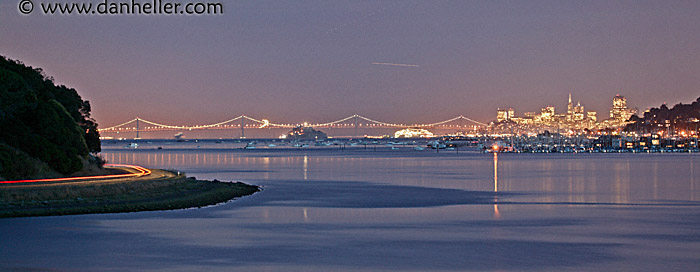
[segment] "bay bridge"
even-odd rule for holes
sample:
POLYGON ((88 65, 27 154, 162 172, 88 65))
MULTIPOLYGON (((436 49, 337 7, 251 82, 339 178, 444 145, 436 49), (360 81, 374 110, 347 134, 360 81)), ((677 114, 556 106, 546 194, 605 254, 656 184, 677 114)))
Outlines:
POLYGON ((394 128, 398 129, 409 128, 440 129, 474 130, 488 126, 488 124, 477 121, 462 115, 445 120, 432 123, 414 124, 383 122, 355 114, 335 121, 323 123, 273 123, 266 119, 258 119, 243 115, 224 121, 212 124, 190 125, 172 125, 164 124, 147 120, 137 117, 121 124, 105 128, 99 129, 100 133, 124 133, 129 132, 136 133, 136 138, 139 138, 141 132, 170 131, 217 130, 221 130, 240 129, 241 138, 245 138, 245 129, 283 128, 292 129, 300 126, 318 128, 343 128, 355 130, 354 136, 358 136, 357 129, 380 128, 394 128))

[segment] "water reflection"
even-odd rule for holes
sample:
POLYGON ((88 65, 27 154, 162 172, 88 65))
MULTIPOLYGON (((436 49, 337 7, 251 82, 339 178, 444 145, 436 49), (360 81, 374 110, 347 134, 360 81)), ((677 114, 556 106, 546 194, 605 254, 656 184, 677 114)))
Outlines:
MULTIPOLYGON (((494 179, 494 193, 498 193, 498 155, 497 153, 493 153, 493 159, 494 175, 493 181, 494 179)), ((494 218, 498 219, 499 217, 500 219, 500 213, 498 207, 498 199, 496 195, 494 198, 494 218)))
POLYGON ((308 178, 308 156, 305 155, 303 159, 303 168, 304 180, 307 180, 308 178))
POLYGON ((494 192, 498 192, 498 154, 496 153, 493 154, 494 176, 494 192))
POLYGON ((693 157, 691 157, 690 160, 689 164, 690 174, 690 198, 693 202, 694 201, 696 200, 695 195, 695 177, 693 167, 693 157))
POLYGON ((565 202, 570 203, 617 203, 621 204, 673 200, 697 201, 700 197, 694 170, 700 160, 694 159, 693 155, 601 155, 591 154, 585 155, 489 154, 459 154, 459 156, 447 154, 412 154, 398 156, 388 153, 280 151, 251 152, 224 150, 180 150, 176 151, 156 150, 112 150, 101 154, 107 161, 115 163, 138 164, 149 167, 181 170, 187 173, 197 173, 197 177, 233 180, 276 180, 283 179, 353 181, 436 188, 445 188, 498 193, 521 192, 530 194, 530 201, 541 203, 565 202))

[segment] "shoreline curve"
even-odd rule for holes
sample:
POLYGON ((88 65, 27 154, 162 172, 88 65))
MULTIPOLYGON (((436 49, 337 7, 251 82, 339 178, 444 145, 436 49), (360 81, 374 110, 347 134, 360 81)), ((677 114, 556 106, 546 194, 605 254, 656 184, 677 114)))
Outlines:
POLYGON ((0 218, 15 217, 46 216, 131 212, 173 210, 208 206, 222 203, 260 191, 258 186, 237 182, 230 182, 199 180, 176 172, 156 169, 148 169, 137 166, 120 166, 127 174, 106 175, 102 177, 72 178, 60 180, 43 180, 0 184, 0 218))

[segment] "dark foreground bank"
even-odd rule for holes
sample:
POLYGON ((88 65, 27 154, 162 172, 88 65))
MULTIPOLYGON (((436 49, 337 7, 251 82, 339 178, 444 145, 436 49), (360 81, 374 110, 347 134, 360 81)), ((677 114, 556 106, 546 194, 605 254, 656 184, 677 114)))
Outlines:
POLYGON ((117 213, 147 211, 167 210, 200 207, 226 202, 238 197, 247 196, 259 191, 259 187, 239 182, 229 182, 198 180, 169 172, 160 170, 153 170, 170 174, 157 178, 133 178, 116 181, 87 183, 83 182, 67 183, 58 185, 46 184, 35 184, 23 186, 0 186, 0 218, 7 217, 46 216, 103 213, 117 213))

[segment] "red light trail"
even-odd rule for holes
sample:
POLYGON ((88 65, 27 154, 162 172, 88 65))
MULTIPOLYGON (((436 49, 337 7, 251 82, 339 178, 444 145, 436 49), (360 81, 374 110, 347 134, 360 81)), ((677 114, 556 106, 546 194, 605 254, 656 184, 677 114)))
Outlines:
POLYGON ((151 170, 140 166, 119 164, 106 164, 103 166, 115 168, 117 167, 134 169, 138 171, 138 173, 119 174, 109 175, 93 176, 77 177, 59 178, 45 179, 27 180, 5 181, 0 181, 0 184, 12 184, 25 183, 48 182, 57 182, 66 181, 85 180, 108 179, 118 178, 133 177, 139 177, 149 175, 151 174, 151 170))

